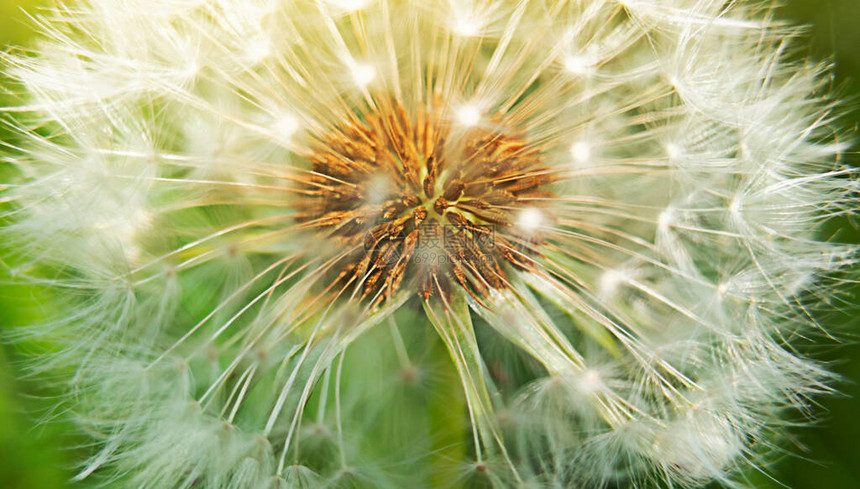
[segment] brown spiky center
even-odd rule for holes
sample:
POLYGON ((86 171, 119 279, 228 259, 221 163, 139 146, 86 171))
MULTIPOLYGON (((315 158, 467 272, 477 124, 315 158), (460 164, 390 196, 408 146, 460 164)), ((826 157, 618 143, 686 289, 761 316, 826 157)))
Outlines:
POLYGON ((462 128, 448 118, 445 111, 420 105, 411 116, 399 102, 386 102, 357 113, 314 144, 307 155, 312 167, 304 198, 300 204, 302 222, 328 239, 336 239, 342 254, 336 261, 337 281, 356 288, 362 297, 378 302, 388 298, 407 281, 425 300, 433 296, 447 297, 455 283, 477 298, 509 284, 506 268, 533 270, 540 240, 517 229, 518 215, 524 211, 536 212, 551 194, 545 187, 552 179, 548 170, 541 167, 541 150, 495 121, 485 127, 462 128))

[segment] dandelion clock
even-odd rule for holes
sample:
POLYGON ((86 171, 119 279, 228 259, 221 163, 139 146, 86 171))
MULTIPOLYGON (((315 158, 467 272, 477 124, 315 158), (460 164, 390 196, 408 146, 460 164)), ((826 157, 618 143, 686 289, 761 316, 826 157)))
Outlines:
POLYGON ((81 486, 144 489, 426 488, 564 488, 745 486, 744 473, 768 463, 790 419, 813 413, 812 399, 833 388, 829 372, 794 349, 793 339, 823 335, 816 315, 839 299, 856 260, 856 247, 821 235, 822 223, 856 211, 856 176, 839 155, 848 149, 828 93, 827 66, 803 61, 795 30, 775 20, 769 2, 698 0, 85 0, 61 5, 34 17, 43 35, 34 51, 10 50, 1 57, 16 104, 3 108, 3 121, 17 136, 5 145, 3 162, 15 172, 3 191, 3 263, 15 280, 49 287, 53 311, 43 323, 13 329, 6 339, 39 345, 26 370, 58 394, 56 412, 75 423, 82 440, 74 478, 81 486))

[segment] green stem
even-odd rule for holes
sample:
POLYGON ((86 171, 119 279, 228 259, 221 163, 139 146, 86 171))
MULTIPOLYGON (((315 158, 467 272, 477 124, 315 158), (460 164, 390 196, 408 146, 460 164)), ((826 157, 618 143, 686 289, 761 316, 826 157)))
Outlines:
POLYGON ((433 373, 436 380, 431 385, 433 390, 428 398, 429 428, 433 438, 430 465, 430 488, 456 488, 457 484, 459 463, 467 457, 465 440, 471 435, 465 418, 467 410, 465 393, 461 385, 457 380, 459 371, 451 360, 446 349, 436 342, 431 352, 433 373))
MULTIPOLYGON (((444 310, 427 302, 424 303, 424 310, 446 347, 450 363, 460 380, 460 385, 455 386, 460 392, 458 399, 464 404, 471 420, 477 462, 484 462, 487 455, 492 455, 501 452, 502 457, 507 459, 500 433, 493 420, 493 407, 490 394, 490 388, 486 381, 487 377, 477 342, 467 302, 462 295, 454 295, 448 308, 444 310)), ((465 461, 465 453, 461 448, 459 461, 465 461)), ((451 387, 445 388, 454 390, 454 382, 451 387)))

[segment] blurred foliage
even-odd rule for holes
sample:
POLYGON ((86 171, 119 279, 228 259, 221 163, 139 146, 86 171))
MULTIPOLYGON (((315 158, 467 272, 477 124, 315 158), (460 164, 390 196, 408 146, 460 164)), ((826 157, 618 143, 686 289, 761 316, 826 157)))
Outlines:
MULTIPOLYGON (((845 301, 842 312, 835 312, 825 319, 823 326, 836 333, 841 341, 807 345, 807 351, 844 377, 839 394, 820 400, 818 420, 814 425, 797 429, 784 444, 785 455, 765 472, 749 474, 751 485, 758 488, 790 487, 796 489, 842 488, 857 487, 860 480, 860 415, 860 345, 856 332, 860 331, 860 287, 856 287, 845 301)), ((21 373, 17 365, 22 353, 15 347, 0 343, 0 489, 59 489, 67 486, 69 457, 60 447, 65 445, 58 440, 67 437, 63 425, 38 423, 33 414, 46 404, 39 398, 47 394, 33 381, 15 381, 11 372, 21 373)), ((813 57, 831 60, 835 63, 834 86, 850 112, 843 119, 848 136, 855 137, 860 121, 860 32, 855 23, 860 17, 860 0, 784 0, 779 14, 781 18, 810 26, 808 39, 813 57)), ((8 269, 0 263, 0 332, 36 321, 44 316, 45 292, 35 288, 9 285, 8 269)), ((33 13, 35 6, 50 3, 46 0, 0 0, 0 45, 25 45, 33 39, 31 24, 23 10, 33 13)), ((860 231, 855 223, 842 220, 832 223, 832 234, 839 240, 860 243, 860 231)), ((0 183, 8 178, 11 170, 0 164, 0 183)), ((860 160, 856 152, 845 157, 856 166, 860 160)), ((0 91, 0 106, 9 101, 0 91)), ((0 137, 9 137, 7 131, 1 131, 0 137)))
POLYGON ((29 23, 26 12, 33 13, 38 6, 48 4, 45 0, 0 0, 0 44, 5 45, 13 43, 18 44, 24 43, 33 37, 33 33, 31 23, 29 23))
MULTIPOLYGON (((13 380, 9 360, 4 353, 4 349, 0 349, 0 489, 52 489, 65 487, 64 481, 70 477, 63 468, 66 464, 58 447, 62 427, 55 425, 38 425, 30 414, 40 402, 33 397, 40 394, 36 386, 18 384, 13 380)), ((39 303, 32 291, 20 286, 15 287, 0 284, 0 330, 34 322, 42 315, 38 313, 39 303)), ((0 281, 7 278, 0 274, 0 281)))
MULTIPOLYGON (((58 441, 63 437, 61 425, 38 423, 35 417, 36 409, 42 409, 47 405, 36 398, 46 394, 33 383, 16 381, 14 377, 20 377, 21 369, 16 367, 22 352, 13 347, 0 343, 0 489, 58 489, 67 487, 66 481, 72 476, 65 469, 68 463, 58 441)), ((10 285, 7 267, 0 260, 0 334, 19 326, 33 323, 44 317, 41 309, 45 301, 36 288, 10 285)), ((0 46, 25 44, 33 37, 32 24, 24 11, 33 12, 36 7, 47 2, 35 0, 0 0, 0 46)), ((13 170, 0 162, 0 189, 13 170)), ((0 107, 10 102, 8 94, 0 90, 0 107)), ((0 125, 0 138, 9 138, 9 132, 5 126, 0 125)), ((0 256, 4 256, 4 243, 0 243, 0 256)), ((4 210, 0 203, 0 214, 4 210)))

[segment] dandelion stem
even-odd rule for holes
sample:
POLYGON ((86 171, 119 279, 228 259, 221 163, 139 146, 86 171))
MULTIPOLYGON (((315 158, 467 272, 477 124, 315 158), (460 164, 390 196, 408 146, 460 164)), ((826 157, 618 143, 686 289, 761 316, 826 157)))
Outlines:
POLYGON ((458 369, 451 361, 447 350, 437 343, 431 352, 433 371, 440 380, 430 384, 435 392, 430 392, 428 412, 430 432, 435 434, 432 444, 432 454, 430 462, 431 487, 457 487, 456 463, 467 458, 465 441, 469 435, 468 427, 464 422, 464 415, 467 409, 465 395, 462 385, 456 381, 458 377, 458 369))
POLYGON ((489 376, 482 361, 466 299, 463 294, 455 294, 450 302, 446 302, 444 311, 439 311, 438 305, 425 301, 424 310, 446 347, 461 381, 472 427, 476 462, 482 465, 486 456, 498 453, 509 464, 516 477, 516 470, 508 457, 500 432, 494 421, 493 408, 490 392, 493 386, 487 383, 489 376))

